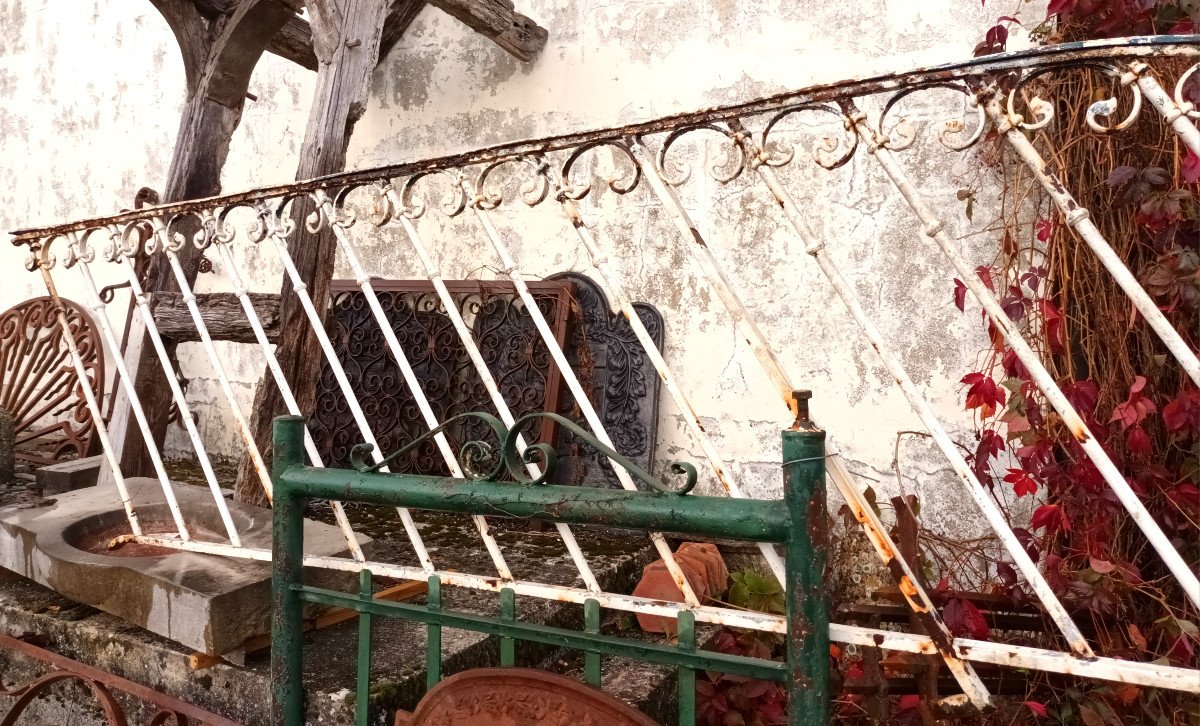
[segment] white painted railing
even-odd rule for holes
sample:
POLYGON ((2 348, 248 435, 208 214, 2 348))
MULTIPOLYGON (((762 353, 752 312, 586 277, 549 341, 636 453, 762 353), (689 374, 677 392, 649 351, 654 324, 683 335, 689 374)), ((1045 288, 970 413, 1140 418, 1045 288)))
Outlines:
MULTIPOLYGON (((270 551, 243 547, 222 498, 219 483, 132 264, 146 223, 154 230, 143 251, 168 258, 228 407, 268 496, 266 469, 177 258, 183 244, 214 250, 254 332, 258 349, 292 414, 302 414, 250 299, 242 275, 245 246, 266 241, 277 254, 365 442, 373 444, 377 464, 384 454, 321 321, 320 301, 312 301, 287 249, 299 223, 290 216, 294 200, 307 197, 317 206, 308 229, 329 228, 377 323, 428 428, 440 425, 372 287, 373 276, 383 274, 360 249, 362 227, 369 224, 419 260, 501 420, 511 427, 515 418, 442 278, 437 241, 428 242, 416 223, 427 211, 418 189, 440 181, 447 196, 438 213, 470 222, 479 243, 470 247, 512 283, 591 431, 606 446, 613 442, 549 325, 531 296, 514 248, 535 256, 538 242, 499 228, 492 214, 501 208, 515 218, 522 206, 555 208, 569 223, 614 307, 626 317, 721 489, 734 498, 746 493, 702 422, 698 390, 687 390, 677 370, 689 361, 667 361, 638 317, 620 267, 582 207, 593 188, 580 160, 598 154, 627 173, 607 184, 618 196, 634 193, 672 223, 706 282, 784 403, 795 410, 794 391, 800 387, 759 324, 765 310, 745 303, 739 291, 754 283, 723 267, 713 250, 731 243, 697 224, 676 194, 689 178, 669 156, 677 140, 693 132, 714 135, 728 150, 730 163, 712 172, 721 183, 745 173, 760 183, 747 192, 768 195, 782 211, 786 228, 815 261, 961 481, 962 487, 1061 633, 1071 653, 955 638, 834 448, 827 463, 833 482, 926 627, 926 635, 833 625, 834 641, 941 656, 972 703, 983 707, 991 697, 970 664, 982 661, 1200 693, 1200 672, 1094 656, 1091 646, 1014 533, 1004 512, 970 466, 833 257, 809 221, 820 211, 775 172, 797 160, 792 148, 771 137, 782 118, 811 113, 840 123, 845 135, 817 143, 812 156, 822 168, 839 168, 864 149, 1009 345, 1193 605, 1200 607, 1200 584, 1191 566, 1173 546, 991 291, 975 274, 937 212, 910 180, 899 155, 916 141, 916 130, 905 121, 888 130, 887 117, 901 99, 928 88, 959 92, 976 118, 970 133, 962 122, 950 122, 938 139, 953 151, 966 150, 993 128, 1039 181, 1068 224, 1100 260, 1185 375, 1200 385, 1198 355, 1152 300, 1025 134, 1056 122, 1052 105, 1035 97, 1021 102, 1036 118, 1024 119, 1015 109, 1026 76, 1084 68, 1119 79, 1130 112, 1110 129, 1099 121, 1117 109, 1117 101, 1092 105, 1085 120, 1093 130, 1116 133, 1136 122, 1144 101, 1175 131, 1182 146, 1200 154, 1196 107, 1184 97, 1185 81, 1198 70, 1191 65, 1168 93, 1155 77, 1156 59, 1193 59, 1200 54, 1195 37, 1143 39, 1064 46, 818 88, 607 130, 517 143, 441 158, 15 233, 31 249, 29 268, 41 273, 52 296, 79 277, 95 311, 178 528, 177 535, 142 535, 120 470, 113 472, 135 539, 176 548, 254 559, 269 559, 270 551), (227 529, 228 543, 197 541, 189 532, 100 300, 92 269, 106 264, 125 272, 199 464, 227 529), (506 197, 495 179, 522 180, 519 194, 506 197), (369 206, 376 211, 370 223, 359 221, 352 210, 369 206), (200 229, 190 240, 176 232, 186 223, 200 229), (241 214, 253 224, 235 224, 241 214)), ((376 575, 421 580, 436 572, 445 584, 491 591, 506 585, 520 594, 579 603, 594 597, 606 608, 671 616, 686 607, 701 621, 783 633, 780 617, 701 604, 660 534, 650 538, 685 596, 680 606, 602 590, 568 526, 557 527, 584 586, 515 580, 483 516, 473 520, 496 574, 439 571, 408 511, 398 512, 420 566, 367 562, 340 507, 334 511, 353 558, 309 557, 307 564, 352 572, 368 565, 376 575)), ((437 447, 454 477, 464 474, 445 436, 437 435, 437 447)), ((118 457, 89 396, 105 452, 114 468, 118 457)), ((782 563, 773 548, 763 546, 767 566, 782 580, 782 563)), ((634 480, 614 461, 620 486, 635 489, 634 480)), ((321 459, 310 436, 305 443, 314 465, 321 459)))

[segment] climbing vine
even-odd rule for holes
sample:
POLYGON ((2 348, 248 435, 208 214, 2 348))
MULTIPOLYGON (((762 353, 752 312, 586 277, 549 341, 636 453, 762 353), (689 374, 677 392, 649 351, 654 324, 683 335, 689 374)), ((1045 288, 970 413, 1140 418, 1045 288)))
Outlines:
MULTIPOLYGON (((1007 158, 995 131, 985 140, 980 159, 1003 180, 996 258, 975 270, 1039 355, 1089 429, 1185 560, 1195 569, 1200 556, 1200 393, 1091 251, 1061 219, 1024 166, 1007 158)), ((1012 506, 1010 521, 1019 539, 1101 656, 1200 668, 1200 635, 1196 611, 1011 348, 985 316, 990 343, 978 368, 962 376, 964 407, 976 414, 976 438, 968 443, 974 470, 1003 507, 1032 500, 1033 506, 1012 506)), ((1118 80, 1082 71, 1055 75, 1030 91, 1054 104, 1057 121, 1029 136, 1085 208, 1104 211, 1090 217, 1191 348, 1200 348, 1200 161, 1156 115, 1143 112, 1131 129, 1109 135, 1090 132, 1082 115, 1092 103, 1122 94, 1118 80)), ((1086 724, 1179 724, 1200 722, 1196 699, 1169 692, 1048 677, 1031 684, 1026 720, 1086 724)), ((1200 6, 1195 0, 1051 0, 1046 17, 1029 31, 1035 40, 1050 43, 1150 34, 1195 32, 1200 6)), ((1007 564, 992 565, 990 588, 1020 604, 1037 603, 1007 564)), ((976 54, 1004 51, 1011 29, 1024 21, 1012 12, 987 30, 976 54)), ((947 623, 961 635, 986 636, 986 625, 969 633, 971 619, 947 614, 947 623)), ((963 281, 955 279, 951 294, 958 309, 974 316, 963 281)), ((1200 103, 1200 84, 1194 77, 1186 97, 1200 103)), ((1162 72, 1182 74, 1186 66, 1162 64, 1162 72)), ((975 189, 967 188, 958 196, 973 201, 975 189)))

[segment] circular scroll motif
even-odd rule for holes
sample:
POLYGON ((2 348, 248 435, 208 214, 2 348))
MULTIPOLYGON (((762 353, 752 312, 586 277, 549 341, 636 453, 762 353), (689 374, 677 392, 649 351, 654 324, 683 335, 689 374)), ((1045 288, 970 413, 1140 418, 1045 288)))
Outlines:
MULTIPOLYGON (((82 457, 90 454, 95 427, 58 320, 54 301, 49 297, 39 297, 21 303, 0 315, 0 406, 13 417, 17 459, 44 466, 69 456, 82 457)), ((92 319, 81 305, 62 299, 68 325, 75 340, 87 375, 86 383, 99 399, 104 380, 104 363, 101 343, 92 319)))
POLYGON ((538 670, 515 668, 481 668, 467 671, 446 679, 429 691, 411 714, 403 711, 397 713, 394 726, 657 726, 656 722, 622 701, 572 679, 538 670))

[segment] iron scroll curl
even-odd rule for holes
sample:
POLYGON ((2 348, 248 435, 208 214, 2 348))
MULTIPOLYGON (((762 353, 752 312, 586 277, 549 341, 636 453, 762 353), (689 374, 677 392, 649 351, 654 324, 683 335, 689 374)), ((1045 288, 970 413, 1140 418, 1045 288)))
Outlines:
POLYGON ((516 420, 510 429, 494 415, 480 412, 469 412, 456 415, 377 462, 367 461, 375 446, 368 443, 357 443, 350 451, 351 465, 360 473, 378 472, 410 451, 440 434, 456 422, 473 418, 484 422, 496 434, 497 444, 476 440, 463 443, 457 456, 464 472, 471 481, 496 480, 504 470, 520 485, 540 485, 548 482, 555 472, 558 457, 553 447, 546 443, 530 444, 521 449, 520 432, 526 423, 538 419, 550 419, 625 470, 634 478, 658 493, 680 496, 690 493, 697 483, 698 475, 696 467, 688 461, 672 461, 662 476, 655 476, 602 442, 575 422, 558 414, 546 412, 529 413, 516 420), (527 465, 537 465, 542 473, 535 477, 528 476, 527 465))

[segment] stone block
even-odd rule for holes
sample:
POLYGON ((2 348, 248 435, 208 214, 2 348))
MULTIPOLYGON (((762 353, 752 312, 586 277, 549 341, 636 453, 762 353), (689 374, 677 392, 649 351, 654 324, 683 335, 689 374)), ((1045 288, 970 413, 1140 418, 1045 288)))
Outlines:
MULTIPOLYGON (((236 653, 247 640, 270 632, 270 563, 133 544, 110 553, 104 546, 115 535, 130 532, 115 488, 92 487, 58 495, 41 506, 13 506, 0 508, 0 566, 52 589, 70 599, 100 609, 193 650, 213 655, 236 653)), ((228 542, 208 488, 176 483, 174 491, 193 539, 214 542, 228 542)), ((126 481, 144 532, 174 532, 174 527, 158 481, 134 476, 126 481)), ((271 510, 229 501, 229 511, 246 548, 271 549, 271 510)), ((347 545, 338 528, 309 520, 304 521, 305 553, 313 555, 342 555, 347 545)), ((354 574, 325 570, 306 571, 306 582, 341 590, 353 589, 354 574)))
POLYGON ((99 455, 55 463, 36 469, 35 485, 40 495, 49 496, 95 486, 104 457, 99 455))

